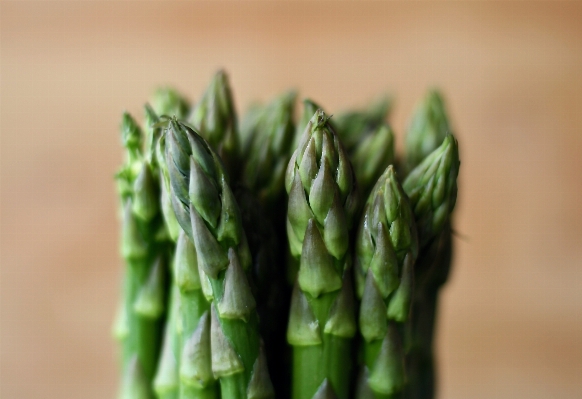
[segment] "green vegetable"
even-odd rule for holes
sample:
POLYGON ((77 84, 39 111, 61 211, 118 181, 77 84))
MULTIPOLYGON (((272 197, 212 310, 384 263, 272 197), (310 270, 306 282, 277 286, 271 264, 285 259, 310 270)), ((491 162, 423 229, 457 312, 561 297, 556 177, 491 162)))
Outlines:
POLYGON ((153 93, 152 102, 153 110, 159 115, 163 115, 171 117, 175 117, 181 120, 187 117, 190 110, 190 102, 176 90, 170 87, 160 87, 153 93))
POLYGON ((426 96, 422 102, 418 105, 408 128, 405 141, 406 147, 405 170, 407 174, 419 164, 442 143, 445 138, 451 131, 442 96, 438 91, 433 89, 426 96))
POLYGON ((251 145, 255 139, 257 132, 262 120, 266 108, 267 107, 259 103, 253 103, 247 110, 239 126, 240 146, 240 152, 243 156, 243 157, 248 155, 250 151, 251 145))
POLYGON ((214 76, 209 86, 198 103, 194 108, 190 120, 191 124, 216 152, 223 162, 229 174, 234 180, 238 175, 239 153, 240 149, 239 136, 237 132, 237 118, 231 91, 225 71, 218 71, 214 76))
POLYGON ((151 163, 143 157, 142 146, 143 139, 141 130, 135 121, 129 114, 125 113, 122 122, 122 139, 127 155, 126 163, 117 174, 118 188, 123 206, 121 244, 121 252, 126 264, 124 280, 124 298, 116 326, 116 335, 122 346, 122 367, 124 375, 120 398, 149 398, 153 395, 151 383, 155 372, 159 356, 166 303, 167 266, 169 254, 169 249, 164 241, 159 238, 163 225, 160 214, 158 200, 159 184, 153 172, 151 163))
POLYGON ((351 356, 351 342, 356 332, 353 291, 350 274, 349 226, 357 205, 352 168, 341 143, 329 124, 329 118, 319 109, 309 122, 298 148, 292 156, 286 175, 286 187, 289 197, 287 220, 287 229, 291 254, 299 260, 299 269, 292 297, 287 339, 293 347, 292 399, 309 399, 320 396, 319 392, 333 391, 339 399, 348 398, 350 387, 350 376, 353 360, 351 356))
POLYGON ((450 218, 456 202, 457 190, 457 178, 460 164, 457 143, 454 137, 448 134, 441 145, 432 152, 415 168, 410 173, 403 183, 403 187, 411 199, 418 228, 421 248, 415 274, 417 284, 413 304, 413 319, 410 325, 409 340, 410 352, 408 358, 410 382, 407 394, 408 398, 432 398, 434 394, 434 370, 432 345, 438 288, 445 282, 450 268, 452 248, 450 218))
MULTIPOLYGON (((339 114, 334 121, 341 139, 344 144, 347 151, 351 154, 362 140, 364 136, 377 129, 380 125, 384 124, 392 105, 392 101, 390 97, 384 96, 371 103, 367 109, 361 110, 350 111, 339 114)), ((380 171, 381 174, 385 168, 380 171)))
POLYGON ((299 120, 296 125, 295 134, 289 150, 291 154, 297 149, 307 127, 309 122, 317 110, 324 109, 313 101, 309 99, 302 100, 303 106, 302 112, 299 120))
POLYGON ((440 232, 448 221, 456 202, 457 192, 457 178, 460 164, 457 141, 452 135, 448 135, 440 146, 425 158, 416 168, 412 170, 403 183, 403 188, 410 198, 413 208, 419 234, 420 248, 424 247, 440 232))
POLYGON ((407 368, 410 379, 406 397, 411 398, 433 398, 435 394, 436 374, 435 356, 433 347, 436 318, 438 306, 438 294, 441 286, 446 282, 450 269, 452 257, 452 237, 449 222, 440 234, 421 252, 415 266, 416 289, 413 300, 412 319, 409 327, 407 368))
POLYGON ((169 119, 165 133, 166 161, 171 183, 171 200, 178 221, 195 247, 200 275, 200 284, 205 297, 212 302, 209 316, 211 344, 211 369, 214 376, 220 380, 222 398, 268 398, 275 394, 268 374, 266 361, 260 342, 256 305, 247 276, 251 265, 251 259, 239 209, 229 185, 221 160, 206 141, 191 128, 175 119, 169 119))
MULTIPOLYGON (((434 398, 435 386, 435 371, 433 343, 439 289, 446 281, 451 266, 452 252, 452 228, 449 220, 440 232, 420 254, 415 272, 416 289, 413 304, 413 317, 410 327, 409 340, 410 352, 408 358, 408 368, 413 382, 408 387, 407 398, 434 398)), ((450 126, 441 94, 435 90, 431 90, 417 109, 410 124, 406 137, 406 170, 410 171, 439 146, 450 131, 450 126)))
POLYGON ((278 204, 284 189, 285 170, 290 158, 289 149, 294 134, 295 128, 293 121, 293 115, 296 96, 295 92, 288 92, 275 99, 266 107, 262 111, 261 116, 258 120, 250 141, 249 147, 246 153, 242 177, 243 182, 252 192, 256 193, 263 206, 270 208, 278 204))
POLYGON ((388 166, 394 163, 394 137, 392 129, 386 124, 380 124, 363 135, 360 142, 357 143, 350 155, 353 163, 355 175, 359 185, 359 189, 363 194, 368 195, 374 184, 388 166))
POLYGON ((366 392, 372 392, 374 398, 391 398, 402 392, 406 383, 404 340, 404 323, 407 322, 412 300, 414 280, 414 264, 418 251, 418 244, 414 216, 408 199, 396 177, 393 167, 389 166, 379 179, 368 199, 356 238, 355 272, 358 296, 361 300, 359 316, 359 329, 364 340, 363 345, 364 366, 361 371, 357 398, 367 398, 366 392))
MULTIPOLYGON (((162 187, 161 199, 166 227, 174 243, 171 317, 166 328, 166 337, 164 341, 163 356, 156 376, 155 387, 158 396, 171 398, 177 395, 183 399, 210 399, 218 397, 217 384, 210 370, 209 303, 202 293, 195 249, 192 243, 178 223, 171 204, 169 172, 166 166, 165 151, 165 135, 158 139, 156 155, 157 162, 160 167, 160 178, 163 182, 162 187)), ((152 109, 146 106, 146 115, 153 125, 153 130, 157 135, 162 125, 152 109)))
POLYGON ((144 132, 127 112, 123 117, 121 134, 126 158, 116 178, 121 207, 121 253, 125 264, 122 297, 113 331, 121 346, 122 379, 119 399, 274 399, 276 392, 279 399, 431 399, 435 395, 436 375, 433 345, 439 292, 449 275, 453 249, 451 216, 456 203, 459 160, 457 141, 452 135, 441 94, 431 90, 413 115, 406 137, 406 156, 396 165, 394 133, 386 121, 392 105, 385 96, 364 109, 349 110, 331 119, 310 99, 303 100, 298 119, 294 120, 296 93, 289 90, 265 105, 252 106, 239 126, 227 75, 219 70, 195 107, 174 88, 159 88, 144 109, 144 132), (368 201, 360 205, 360 195, 368 201))
POLYGON ((179 375, 180 342, 181 336, 177 328, 180 315, 179 313, 180 309, 179 291, 175 284, 171 284, 171 289, 169 305, 169 313, 164 331, 164 338, 161 355, 160 356, 155 378, 153 382, 154 390, 158 399, 178 399, 180 386, 179 375))

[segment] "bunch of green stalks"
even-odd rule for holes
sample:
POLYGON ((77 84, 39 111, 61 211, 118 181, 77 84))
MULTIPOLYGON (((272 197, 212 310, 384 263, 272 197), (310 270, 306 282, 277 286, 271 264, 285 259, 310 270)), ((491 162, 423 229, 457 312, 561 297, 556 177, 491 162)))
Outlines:
POLYGON ((121 254, 125 263, 123 289, 114 331, 121 349, 121 381, 118 399, 341 399, 434 398, 436 390, 434 339, 439 291, 449 275, 453 244, 451 219, 457 196, 457 178, 460 164, 456 138, 452 135, 441 95, 432 89, 414 113, 406 135, 405 156, 395 157, 393 131, 388 122, 392 101, 384 96, 366 108, 331 116, 309 98, 298 104, 296 92, 285 92, 268 103, 253 105, 239 123, 227 75, 219 70, 197 103, 192 104, 172 88, 158 89, 145 107, 141 127, 129 113, 122 115, 121 134, 126 160, 116 176, 120 201, 121 254))

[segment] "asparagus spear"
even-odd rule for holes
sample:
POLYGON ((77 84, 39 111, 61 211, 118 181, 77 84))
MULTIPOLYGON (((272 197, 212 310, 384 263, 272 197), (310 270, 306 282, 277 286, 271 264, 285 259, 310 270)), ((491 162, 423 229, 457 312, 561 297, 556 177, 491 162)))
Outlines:
MULTIPOLYGON (((173 209, 170 196, 171 191, 169 171, 165 157, 165 135, 159 138, 156 152, 162 183, 162 192, 161 199, 165 221, 171 237, 176 242, 173 264, 173 304, 174 319, 167 327, 163 362, 158 371, 159 383, 156 387, 159 396, 166 395, 177 395, 182 399, 212 399, 218 397, 218 388, 211 371, 210 356, 210 341, 209 304, 202 291, 199 274, 196 251, 191 241, 179 224, 173 209)), ((151 119, 156 122, 155 127, 160 129, 160 123, 150 108, 149 113, 151 119)))
POLYGON ((457 192, 457 178, 460 166, 457 141, 450 133, 440 146, 425 158, 407 177, 403 183, 403 188, 410 198, 412 203, 419 234, 420 248, 424 247, 439 233, 448 221, 456 202, 457 192))
POLYGON ((385 121, 390 110, 392 101, 387 95, 371 103, 366 109, 346 112, 338 116, 336 122, 338 134, 344 143, 353 165, 360 192, 366 199, 372 187, 388 166, 394 162, 394 135, 392 130, 385 121))
POLYGON ((379 179, 368 199, 359 227, 356 240, 355 272, 357 287, 357 294, 361 301, 359 321, 360 331, 363 337, 364 366, 360 373, 360 379, 356 398, 361 399, 369 397, 378 399, 394 397, 402 391, 406 382, 403 334, 411 305, 414 279, 414 264, 418 251, 418 244, 414 216, 407 197, 398 181, 393 167, 389 166, 379 179))
MULTIPOLYGON (((173 272, 168 287, 169 294, 168 305, 169 312, 164 330, 164 338, 153 384, 157 399, 179 399, 179 373, 178 369, 180 345, 180 336, 176 327, 179 316, 179 292, 174 283, 173 272)), ((170 215, 163 203, 164 197, 163 193, 166 187, 165 175, 160 167, 164 165, 156 156, 156 150, 160 137, 159 118, 150 105, 146 104, 144 108, 146 141, 144 150, 145 156, 152 168, 153 173, 159 176, 161 194, 161 209, 165 227, 160 230, 163 234, 158 234, 158 238, 165 240, 169 245, 169 259, 173 259, 175 242, 178 233, 173 226, 177 226, 177 221, 172 225, 169 217, 174 215, 172 210, 170 215)), ((156 94, 161 92, 157 90, 156 94)))
POLYGON ((181 335, 178 332, 177 325, 179 317, 179 291, 175 284, 171 283, 171 288, 169 304, 169 315, 166 321, 164 332, 164 338, 162 346, 162 350, 153 383, 154 389, 157 399, 179 399, 179 369, 180 339, 181 335))
POLYGON ((224 163, 226 169, 231 176, 236 179, 238 175, 238 166, 240 146, 237 130, 237 118, 231 91, 226 73, 221 70, 215 74, 209 86, 198 103, 192 111, 190 121, 194 127, 218 154, 224 163))
POLYGON ((327 384, 339 399, 347 399, 350 390, 351 354, 351 340, 355 334, 354 301, 350 274, 349 228, 356 205, 356 193, 352 167, 343 148, 323 111, 318 110, 308 124, 300 143, 290 161, 286 176, 286 187, 289 197, 287 228, 291 253, 294 257, 299 259, 299 271, 293 293, 287 335, 288 341, 293 347, 292 399, 310 399, 317 396, 318 390, 327 384))
POLYGON ((302 112, 298 123, 296 124, 296 128, 294 137, 290 147, 293 153, 298 147, 302 137, 309 122, 317 110, 324 109, 309 98, 302 100, 303 106, 302 112))
POLYGON ((152 98, 152 107, 158 116, 159 115, 174 116, 179 119, 183 119, 187 117, 190 110, 190 104, 188 100, 174 88, 170 87, 161 87, 156 90, 152 98))
POLYGON ((177 219, 190 240, 194 243, 200 275, 200 283, 205 296, 212 301, 210 312, 211 362, 213 375, 220 380, 221 392, 224 399, 250 398, 255 399, 273 397, 273 388, 268 374, 266 362, 260 343, 256 305, 247 276, 251 263, 250 255, 238 208, 228 182, 228 178, 220 159, 207 142, 191 128, 173 118, 169 120, 165 135, 166 139, 166 159, 171 185, 170 195, 177 219))
POLYGON ((433 345, 436 320, 436 314, 438 306, 438 295, 440 288, 446 281, 450 269, 452 250, 452 236, 450 232, 450 223, 447 223, 442 231, 420 254, 416 264, 417 286, 413 300, 413 312, 408 334, 408 345, 409 349, 407 369, 412 381, 407 388, 407 398, 434 398, 436 385, 436 376, 435 357, 433 345))
POLYGON ((243 183, 252 191, 256 193, 263 206, 272 211, 273 206, 279 205, 279 200, 284 189, 285 170, 290 158, 289 149, 294 133, 293 115, 296 96, 295 92, 287 92, 273 100, 262 112, 262 116, 258 122, 248 150, 246 154, 242 178, 243 183))
MULTIPOLYGON (((433 348, 434 332, 439 289, 446 281, 451 266, 452 248, 451 224, 450 219, 421 253, 418 260, 415 275, 417 287, 413 303, 413 317, 411 325, 411 344, 412 349, 409 359, 409 370, 416 382, 410 385, 408 396, 416 398, 433 398, 435 389, 435 373, 433 348)), ((450 130, 450 126, 441 94, 436 90, 431 90, 417 108, 409 127, 406 138, 406 171, 410 171, 441 144, 450 130)))
POLYGON ((437 148, 451 131, 442 96, 437 90, 434 89, 429 91, 423 101, 418 105, 410 123, 405 139, 406 149, 405 171, 408 173, 418 165, 426 157, 437 148))
POLYGON ((394 137, 392 129, 386 124, 382 123, 361 136, 361 139, 354 147, 350 155, 361 193, 367 196, 375 183, 386 168, 394 162, 394 137))
POLYGON ((180 399, 213 399, 219 397, 216 381, 212 373, 211 365, 210 320, 210 305, 203 293, 198 267, 196 251, 193 244, 182 229, 177 243, 174 267, 175 277, 175 283, 179 290, 180 300, 180 313, 181 347, 179 376, 180 374, 180 399))
MULTIPOLYGON (((295 133, 291 147, 291 154, 297 149, 309 122, 317 110, 322 109, 318 104, 309 99, 303 99, 303 109, 296 127, 295 133)), ((291 288, 294 284, 299 266, 299 258, 288 253, 287 252, 286 265, 286 270, 288 283, 291 288)), ((331 124, 331 119, 327 122, 331 124)), ((285 241, 287 238, 285 234, 285 241)))
POLYGON ((126 263, 122 315, 117 333, 123 349, 122 364, 124 376, 120 398, 149 398, 153 395, 151 382, 153 378, 159 355, 161 341, 162 317, 165 310, 166 266, 168 259, 168 246, 158 236, 162 224, 157 197, 159 188, 150 163, 142 155, 142 133, 136 122, 129 114, 125 113, 122 122, 122 139, 127 151, 127 161, 117 176, 119 190, 123 205, 121 248, 122 255, 126 263))
MULTIPOLYGON (((369 105, 367 109, 347 112, 338 115, 335 121, 339 135, 343 142, 348 153, 353 153, 355 149, 361 141, 363 136, 376 129, 381 125, 384 124, 392 105, 391 97, 385 96, 376 100, 369 105)), ((385 167, 380 172, 381 175, 385 167)))
POLYGON ((244 159, 249 153, 258 130, 262 122, 264 112, 267 107, 265 105, 258 103, 253 103, 247 110, 239 126, 240 146, 241 150, 240 151, 244 159))
POLYGON ((432 346, 438 287, 446 280, 450 266, 452 246, 450 224, 450 216, 456 202, 457 190, 457 178, 460 164, 457 143, 454 137, 448 134, 441 145, 426 157, 417 167, 413 169, 403 183, 403 187, 411 199, 419 234, 420 253, 415 274, 417 282, 413 305, 414 314, 410 328, 409 371, 411 382, 407 394, 409 398, 432 398, 434 394, 434 371, 432 346))

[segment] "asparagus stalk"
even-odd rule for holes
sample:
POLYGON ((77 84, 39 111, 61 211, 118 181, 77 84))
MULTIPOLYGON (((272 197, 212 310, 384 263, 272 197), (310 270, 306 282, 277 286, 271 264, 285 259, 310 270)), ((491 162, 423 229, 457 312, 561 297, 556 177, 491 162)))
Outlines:
POLYGON ((450 223, 447 223, 442 231, 420 254, 416 264, 417 286, 413 300, 413 310, 408 340, 409 351, 407 367, 413 383, 408 386, 407 397, 412 398, 433 398, 436 391, 436 373, 434 347, 434 336, 440 287, 445 283, 450 269, 452 252, 452 236, 450 230, 450 223))
MULTIPOLYGON (((158 394, 177 395, 182 399, 213 399, 218 397, 218 387, 211 371, 210 354, 210 335, 209 303, 202 292, 195 248, 193 244, 178 222, 171 203, 171 194, 170 177, 165 157, 166 151, 165 135, 159 139, 156 153, 160 170, 160 176, 163 183, 161 199, 165 221, 171 237, 176 242, 173 266, 173 277, 174 294, 173 303, 174 321, 167 326, 164 353, 168 359, 165 364, 161 364, 158 373, 161 381, 157 388, 158 394), (165 380, 172 384, 164 385, 165 380)), ((154 113, 150 110, 150 117, 154 120, 154 113)), ((155 120, 156 127, 160 126, 159 120, 155 120)))
POLYGON ((317 110, 324 109, 316 103, 310 99, 304 99, 302 103, 303 103, 303 108, 298 122, 296 125, 295 135, 291 144, 291 152, 294 152, 298 147, 302 137, 309 122, 317 110))
POLYGON ((382 123, 361 136, 361 139, 354 147, 350 155, 361 193, 367 196, 375 183, 386 169, 390 165, 394 163, 394 135, 392 130, 387 124, 382 123))
POLYGON ((429 91, 425 98, 418 106, 411 120, 405 139, 406 151, 405 172, 409 173, 443 142, 447 134, 451 133, 449 123, 442 96, 438 91, 433 89, 429 91))
MULTIPOLYGON (((335 121, 338 133, 343 142, 348 153, 353 153, 355 149, 361 141, 363 137, 371 131, 376 130, 380 125, 384 124, 392 105, 392 101, 390 97, 384 96, 371 103, 366 109, 346 112, 338 115, 335 121)), ((378 173, 380 174, 383 172, 387 166, 378 173)))
POLYGON ((404 324, 407 320, 411 305, 414 279, 414 264, 418 251, 418 244, 414 216, 407 197, 398 181, 393 167, 389 166, 379 179, 368 199, 359 227, 356 239, 355 273, 358 296, 361 301, 359 317, 359 327, 364 340, 363 345, 364 365, 360 372, 360 379, 356 397, 360 399, 369 398, 392 398, 403 391, 406 381, 404 344, 403 340, 404 324))
POLYGON ((438 148, 426 157, 406 178, 403 183, 403 188, 410 198, 413 206, 419 236, 420 248, 424 247, 440 232, 448 221, 456 202, 457 192, 457 178, 460 164, 457 141, 450 133, 438 148))
MULTIPOLYGON (((452 246, 451 225, 449 220, 441 231, 421 253, 417 262, 416 274, 417 288, 413 304, 413 315, 411 337, 411 345, 414 350, 410 353, 409 368, 417 381, 409 387, 409 397, 422 398, 433 398, 435 390, 435 374, 433 344, 439 288, 445 283, 450 270, 452 255, 452 246)), ((450 126, 441 94, 436 90, 431 90, 418 107, 411 121, 406 138, 406 158, 405 168, 408 173, 441 144, 450 130, 450 126)))
POLYGON ((157 196, 159 188, 150 163, 142 155, 142 133, 136 122, 129 114, 125 113, 122 122, 122 139, 127 151, 127 162, 117 175, 119 190, 123 205, 121 252, 126 263, 124 289, 124 301, 117 333, 122 346, 122 367, 124 376, 120 398, 150 398, 153 394, 151 382, 156 368, 161 344, 162 316, 165 310, 166 270, 168 259, 168 249, 166 244, 158 239, 162 224, 157 196))
POLYGON ((273 397, 273 388, 269 377, 265 358, 260 342, 256 305, 247 276, 251 263, 249 250, 242 224, 239 210, 228 182, 228 178, 220 159, 207 142, 192 129, 174 118, 169 120, 165 134, 166 150, 166 161, 171 183, 170 196, 177 219, 188 237, 194 243, 200 275, 200 282, 204 295, 212 301, 210 312, 211 369, 214 376, 220 380, 222 399, 250 398, 255 399, 273 397))
POLYGON ((157 399, 179 399, 179 368, 180 340, 181 336, 178 332, 177 325, 180 316, 179 313, 180 308, 179 303, 179 291, 175 284, 172 283, 169 304, 169 315, 166 321, 164 332, 164 337, 161 354, 153 383, 154 389, 157 399))
POLYGON ((457 190, 457 178, 460 164, 457 143, 454 137, 448 134, 440 146, 427 156, 417 167, 413 169, 403 183, 403 187, 411 199, 419 234, 419 240, 421 249, 415 275, 417 282, 413 305, 414 316, 410 327, 409 370, 411 381, 407 394, 411 398, 432 398, 434 394, 434 370, 432 346, 438 288, 445 282, 450 268, 452 247, 450 223, 450 216, 456 202, 457 190))
POLYGON ((287 92, 273 100, 262 112, 262 117, 259 119, 248 150, 245 156, 245 161, 243 170, 242 181, 251 191, 256 193, 263 206, 272 211, 274 206, 280 205, 279 201, 284 190, 285 170, 290 158, 289 149, 295 129, 293 121, 293 115, 296 96, 295 92, 287 92))
POLYGON ((350 390, 351 354, 351 341, 355 333, 354 300, 350 274, 349 228, 357 203, 354 177, 351 165, 343 148, 323 111, 318 110, 308 124, 300 143, 290 161, 286 176, 286 187, 289 197, 287 228, 291 254, 299 260, 299 269, 292 297, 287 339, 293 347, 292 399, 309 399, 318 396, 317 392, 329 383, 327 391, 331 390, 340 399, 347 399, 350 390))
POLYGON ((244 158, 249 154, 253 141, 255 141, 255 137, 262 122, 264 112, 267 107, 265 105, 258 103, 253 103, 248 109, 241 121, 239 128, 240 144, 240 152, 244 158))
POLYGON ((180 399, 213 399, 219 397, 216 381, 212 373, 211 363, 210 322, 210 305, 203 293, 198 267, 196 251, 193 244, 182 229, 177 243, 174 267, 175 277, 175 283, 179 290, 180 300, 180 322, 181 342, 180 365, 179 373, 180 377, 180 399))
MULTIPOLYGON (((309 99, 303 99, 303 109, 296 127, 295 133, 291 147, 291 154, 297 149, 305 131, 313 115, 320 109, 323 109, 318 104, 309 99)), ((288 251, 286 261, 286 271, 288 284, 291 288, 294 284, 299 267, 299 258, 295 256, 292 256, 288 251)), ((327 122, 331 124, 331 120, 327 122)), ((285 241, 287 238, 285 234, 285 241)))
POLYGON ((218 71, 214 76, 209 86, 203 95, 200 101, 193 109, 190 121, 193 126, 218 154, 224 163, 227 171, 235 180, 238 175, 238 168, 240 145, 237 130, 237 117, 227 75, 224 71, 218 71))
POLYGON ((337 130, 351 159, 358 184, 360 193, 367 198, 373 186, 388 166, 394 162, 394 133, 385 121, 390 110, 392 101, 387 95, 375 101, 365 109, 346 112, 339 115, 336 120, 337 130))
POLYGON ((181 120, 185 119, 190 111, 190 104, 188 100, 176 90, 170 87, 159 87, 154 93, 152 100, 152 107, 157 115, 175 116, 177 118, 181 120))

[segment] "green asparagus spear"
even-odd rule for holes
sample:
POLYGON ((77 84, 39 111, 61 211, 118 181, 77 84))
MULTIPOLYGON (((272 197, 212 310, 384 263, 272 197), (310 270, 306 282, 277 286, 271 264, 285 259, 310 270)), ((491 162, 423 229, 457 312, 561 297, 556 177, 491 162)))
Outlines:
POLYGON ((367 196, 375 183, 386 168, 394 162, 394 137, 392 129, 386 124, 380 124, 362 136, 360 141, 356 144, 350 156, 353 164, 354 170, 359 186, 361 193, 367 196))
POLYGON ((422 248, 428 244, 442 229, 448 221, 456 202, 457 192, 457 178, 460 164, 457 141, 450 133, 440 146, 425 158, 406 178, 403 183, 403 188, 410 198, 413 207, 418 230, 420 246, 422 248))
MULTIPOLYGON (((380 125, 384 124, 392 105, 391 97, 385 96, 376 100, 369 105, 367 109, 355 111, 351 111, 339 114, 335 120, 338 133, 349 154, 353 153, 358 144, 366 134, 377 129, 380 125)), ((387 165, 380 171, 381 175, 387 165)))
POLYGON ((237 131, 237 118, 228 78, 224 71, 218 71, 214 76, 209 86, 197 105, 194 108, 190 120, 193 126, 219 155, 231 177, 236 180, 239 172, 238 167, 240 147, 239 138, 237 131))
POLYGON ((179 370, 180 340, 181 336, 178 332, 177 326, 180 308, 179 303, 179 291, 175 284, 172 283, 169 304, 169 315, 166 321, 162 351, 159 360, 153 385, 157 399, 179 399, 179 370))
POLYGON ((180 399, 213 399, 219 397, 216 381, 212 373, 211 363, 210 322, 210 305, 203 293, 197 261, 197 255, 193 244, 182 229, 177 243, 174 267, 175 277, 175 283, 180 293, 180 312, 181 348, 179 373, 180 377, 180 399))
POLYGON ((158 168, 160 183, 160 197, 161 209, 166 229, 172 242, 177 242, 181 229, 172 206, 170 194, 170 178, 165 157, 165 137, 161 132, 161 128, 163 124, 150 106, 146 104, 146 118, 152 127, 152 130, 158 137, 155 147, 155 162, 158 168))
POLYGON ((355 272, 358 296, 361 300, 359 322, 360 331, 363 337, 364 366, 361 371, 357 399, 369 397, 365 392, 373 392, 372 398, 392 398, 401 393, 406 382, 404 344, 403 340, 404 324, 407 321, 412 299, 414 279, 414 264, 418 251, 418 244, 414 216, 408 199, 396 177, 393 167, 389 166, 379 179, 367 201, 357 234, 356 247, 355 272))
MULTIPOLYGON (((413 303, 413 318, 411 323, 410 340, 410 350, 408 368, 414 383, 409 385, 407 396, 411 398, 434 398, 436 376, 435 375, 433 343, 439 289, 445 283, 451 266, 452 248, 451 224, 449 220, 444 226, 441 232, 436 235, 419 255, 415 272, 415 277, 417 286, 413 303)), ((417 109, 410 124, 406 138, 406 171, 410 171, 441 144, 450 130, 450 127, 441 94, 435 90, 431 90, 417 109)))
POLYGON ((413 169, 403 183, 404 188, 411 200, 419 233, 420 252, 415 273, 417 284, 413 304, 413 318, 410 325, 408 367, 411 382, 405 395, 410 398, 432 398, 434 394, 434 371, 432 343, 433 339, 438 289, 446 280, 450 268, 452 248, 450 220, 450 216, 456 202, 457 190, 457 178, 460 164, 457 143, 454 137, 448 134, 441 145, 426 157, 418 166, 413 169))
POLYGON ((295 92, 287 92, 272 101, 262 112, 262 116, 259 120, 248 151, 245 155, 245 160, 242 178, 243 183, 252 191, 256 193, 263 206, 269 209, 278 204, 284 189, 285 170, 290 158, 289 148, 294 132, 293 115, 296 96, 295 92))
POLYGON ((170 87, 159 87, 154 93, 152 100, 153 109, 157 115, 175 116, 177 118, 181 120, 187 117, 190 110, 190 102, 176 90, 170 87))
POLYGON ((405 138, 406 150, 405 170, 407 174, 413 169, 442 143, 447 134, 451 133, 449 123, 442 96, 437 90, 431 90, 417 107, 411 121, 405 138))
POLYGON ((413 298, 412 318, 409 328, 407 345, 409 350, 407 368, 411 381, 407 389, 406 398, 434 398, 436 386, 436 378, 435 357, 433 344, 440 287, 445 283, 451 266, 452 246, 450 223, 447 223, 441 233, 426 247, 422 250, 416 264, 415 275, 417 288, 413 298))
POLYGON ((273 388, 268 374, 266 361, 260 343, 256 305, 247 276, 251 263, 249 250, 242 224, 240 212, 228 183, 228 178, 220 159, 207 142, 191 128, 175 119, 170 119, 165 133, 166 161, 171 183, 171 199, 177 219, 190 240, 194 243, 200 275, 200 283, 205 296, 212 301, 210 313, 211 368, 214 376, 220 380, 221 392, 224 399, 250 398, 255 399, 273 397, 273 388))
POLYGON ((335 121, 338 133, 352 161, 360 192, 366 199, 373 185, 388 166, 394 162, 394 136, 392 130, 385 121, 391 107, 391 100, 387 95, 371 103, 367 109, 347 112, 339 115, 335 121))
POLYGON ((291 147, 290 153, 294 152, 298 147, 302 137, 309 122, 317 110, 322 109, 319 105, 310 99, 304 99, 302 112, 299 120, 296 126, 295 134, 290 149, 291 147))
POLYGON ((239 128, 240 143, 241 153, 244 159, 249 153, 251 148, 251 144, 255 141, 255 137, 262 122, 264 112, 267 107, 265 105, 258 103, 253 103, 248 109, 241 121, 239 128))
POLYGON ((292 399, 311 399, 318 396, 319 389, 327 384, 339 399, 345 399, 349 396, 351 365, 351 341, 355 334, 354 302, 350 268, 349 231, 352 217, 357 205, 355 183, 351 165, 337 136, 330 126, 329 118, 319 109, 308 124, 300 143, 290 161, 286 176, 286 188, 289 195, 287 229, 291 254, 299 260, 299 269, 292 299, 287 336, 288 341, 293 347, 292 399))
MULTIPOLYGON (((213 399, 219 397, 217 384, 211 372, 210 353, 210 334, 209 312, 210 306, 202 291, 197 261, 197 255, 193 244, 179 224, 173 209, 170 196, 171 190, 169 173, 165 156, 165 136, 161 136, 156 151, 162 183, 162 190, 161 201, 166 224, 172 238, 176 242, 173 266, 173 284, 175 292, 174 304, 175 320, 166 330, 170 337, 166 337, 164 352, 168 357, 172 356, 173 360, 167 362, 168 370, 161 369, 165 364, 160 365, 160 379, 163 375, 172 373, 173 377, 170 381, 178 383, 171 390, 172 394, 177 391, 180 399, 213 399)), ((159 120, 155 127, 160 128, 159 120)), ((170 390, 164 387, 164 393, 170 390)))
POLYGON ((151 164, 142 156, 142 133, 134 119, 127 112, 122 119, 122 139, 127 151, 127 161, 117 176, 119 190, 123 205, 121 252, 126 264, 124 280, 124 300, 120 327, 118 337, 123 348, 122 365, 124 377, 120 398, 149 398, 153 396, 152 383, 160 351, 163 320, 162 316, 165 310, 168 251, 167 244, 159 240, 159 233, 163 226, 159 209, 158 197, 159 185, 153 173, 151 164))
MULTIPOLYGON (((322 109, 318 104, 309 99, 305 99, 302 101, 303 107, 302 112, 296 127, 294 137, 290 149, 291 156, 296 149, 297 149, 309 122, 317 110, 322 109)), ((298 257, 292 256, 288 251, 287 256, 285 261, 288 286, 292 287, 296 278, 297 272, 299 268, 299 261, 298 257)), ((282 234, 281 233, 282 241, 287 240, 287 236, 282 234)), ((327 122, 331 124, 331 119, 327 122)), ((286 213, 285 218, 286 220, 286 213)))

